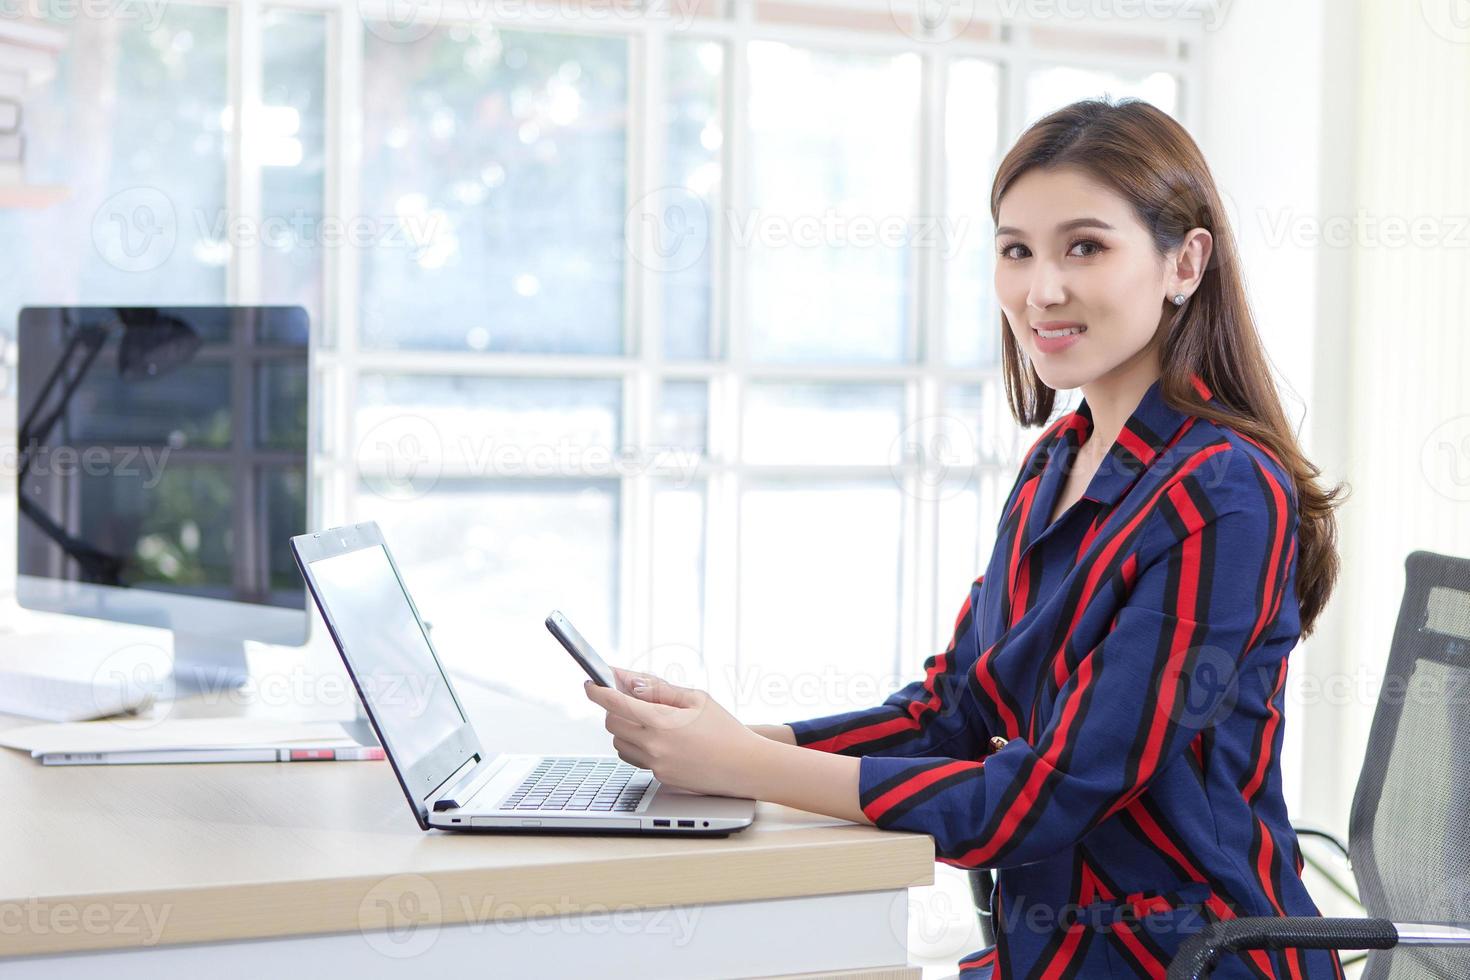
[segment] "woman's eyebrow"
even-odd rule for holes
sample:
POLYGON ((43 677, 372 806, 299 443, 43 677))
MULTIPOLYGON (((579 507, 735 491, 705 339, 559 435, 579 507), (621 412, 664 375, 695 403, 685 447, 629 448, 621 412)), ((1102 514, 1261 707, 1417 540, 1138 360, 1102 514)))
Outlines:
MULTIPOLYGON (((1057 224, 1055 231, 1061 233, 1083 227, 1092 227, 1109 231, 1116 230, 1113 226, 1099 219, 1091 217, 1081 217, 1057 224)), ((996 237, 1006 234, 1024 236, 1022 230, 1009 226, 999 226, 995 233, 996 237)))

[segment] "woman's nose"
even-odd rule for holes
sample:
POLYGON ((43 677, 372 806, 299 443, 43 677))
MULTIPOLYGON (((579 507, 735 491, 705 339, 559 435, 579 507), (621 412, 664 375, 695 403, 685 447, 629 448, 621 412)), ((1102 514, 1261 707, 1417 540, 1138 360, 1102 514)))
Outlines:
POLYGON ((1028 294, 1028 306, 1039 312, 1061 304, 1065 298, 1065 291, 1060 275, 1039 271, 1032 280, 1028 294))

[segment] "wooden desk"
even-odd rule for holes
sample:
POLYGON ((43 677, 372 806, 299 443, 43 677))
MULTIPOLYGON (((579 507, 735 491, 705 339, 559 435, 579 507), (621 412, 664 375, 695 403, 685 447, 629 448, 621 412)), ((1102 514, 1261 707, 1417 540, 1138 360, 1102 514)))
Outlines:
MULTIPOLYGON (((907 966, 907 888, 934 881, 933 841, 762 803, 753 827, 721 840, 421 833, 385 762, 44 767, 6 748, 0 755, 0 964, 7 978, 200 976, 205 978, 430 976, 429 971, 479 977, 739 977, 803 975, 917 979, 920 970, 907 966)), ((517 704, 465 689, 483 739, 503 751, 610 751, 601 727, 563 726, 544 743, 500 744, 493 732, 528 731, 512 722, 517 704)), ((174 714, 212 714, 231 709, 179 702, 174 714)), ((28 722, 0 715, 3 728, 28 722)))

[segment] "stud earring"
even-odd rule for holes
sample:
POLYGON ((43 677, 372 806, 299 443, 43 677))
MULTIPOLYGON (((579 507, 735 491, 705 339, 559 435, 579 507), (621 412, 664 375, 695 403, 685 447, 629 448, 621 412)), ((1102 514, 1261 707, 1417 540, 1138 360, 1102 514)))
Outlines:
POLYGON ((1177 306, 1182 306, 1186 298, 1182 292, 1174 296, 1172 301, 1177 306))

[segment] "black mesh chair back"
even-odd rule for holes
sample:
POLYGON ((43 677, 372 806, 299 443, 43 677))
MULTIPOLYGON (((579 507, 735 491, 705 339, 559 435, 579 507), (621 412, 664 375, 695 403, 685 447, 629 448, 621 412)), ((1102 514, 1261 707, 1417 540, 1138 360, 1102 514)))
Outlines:
MULTIPOLYGON (((1351 811, 1348 851, 1366 915, 1399 923, 1470 923, 1470 560, 1417 551, 1406 559, 1406 584, 1367 749, 1351 811)), ((1459 980, 1470 977, 1470 945, 1436 947, 1398 944, 1394 949, 1370 951, 1364 967, 1363 980, 1459 980)))

